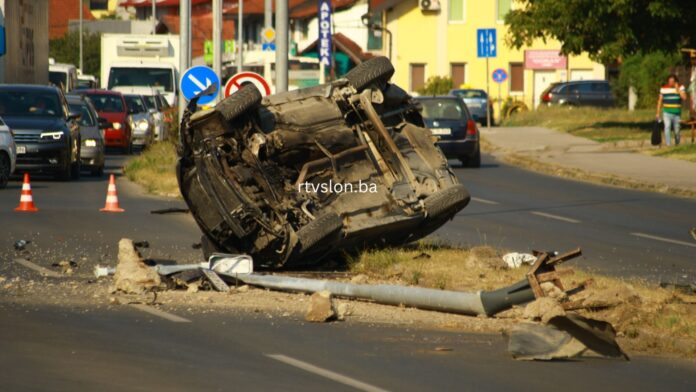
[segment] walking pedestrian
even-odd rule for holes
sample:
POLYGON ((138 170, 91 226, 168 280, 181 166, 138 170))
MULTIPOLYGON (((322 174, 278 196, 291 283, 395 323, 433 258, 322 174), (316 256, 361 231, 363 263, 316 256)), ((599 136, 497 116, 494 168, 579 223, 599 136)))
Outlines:
POLYGON ((658 100, 656 117, 659 119, 661 115, 664 124, 665 144, 671 146, 671 131, 674 130, 675 138, 675 144, 679 146, 680 140, 680 128, 682 101, 687 98, 684 86, 680 85, 676 75, 672 74, 667 78, 667 84, 661 87, 658 100))

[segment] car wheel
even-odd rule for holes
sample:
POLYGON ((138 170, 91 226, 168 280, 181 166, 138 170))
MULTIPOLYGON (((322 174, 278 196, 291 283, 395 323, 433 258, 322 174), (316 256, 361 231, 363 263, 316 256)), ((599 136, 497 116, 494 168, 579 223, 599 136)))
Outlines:
POLYGON ((80 178, 81 172, 81 161, 78 159, 77 161, 72 163, 70 166, 70 179, 74 180, 78 180, 80 178))
POLYGON ((465 164, 467 167, 474 168, 480 168, 481 166, 481 159, 480 148, 478 148, 472 157, 469 158, 465 164))
POLYGON ((4 153, 0 153, 0 190, 6 187, 9 181, 9 178, 11 174, 11 163, 9 157, 4 153))
POLYGON ((253 84, 247 84, 233 94, 223 100, 217 105, 215 109, 222 117, 225 121, 229 122, 233 120, 250 109, 255 107, 262 102, 262 97, 257 87, 253 84))
POLYGON ((102 177, 104 174, 104 166, 103 164, 95 168, 93 168, 91 172, 92 175, 98 177, 102 177))
POLYGON ((327 237, 338 232, 343 226, 343 222, 339 215, 332 213, 328 213, 323 215, 301 228, 296 233, 301 247, 301 251, 303 252, 315 246, 318 242, 327 237))
POLYGON ((71 177, 71 172, 72 166, 69 164, 67 164, 56 174, 56 178, 61 181, 69 181, 71 177))
POLYGON ((450 211, 458 211, 467 205, 470 200, 470 196, 464 185, 458 184, 440 191, 427 197, 424 201, 424 208, 430 218, 438 217, 450 211))
POLYGON ((381 85, 386 83, 394 73, 394 68, 390 61, 386 57, 380 56, 369 60, 360 64, 347 73, 345 77, 349 82, 358 92, 363 90, 373 84, 381 85))

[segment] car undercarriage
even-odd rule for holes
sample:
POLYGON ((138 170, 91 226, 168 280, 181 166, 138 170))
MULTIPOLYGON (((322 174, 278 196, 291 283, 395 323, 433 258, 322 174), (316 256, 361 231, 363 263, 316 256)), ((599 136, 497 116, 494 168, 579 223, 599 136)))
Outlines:
POLYGON ((181 192, 203 234, 203 247, 206 257, 213 252, 250 254, 259 268, 275 268, 315 265, 328 255, 370 247, 383 247, 408 243, 432 233, 468 204, 469 194, 450 169, 444 156, 435 144, 437 140, 424 125, 418 106, 404 90, 388 82, 394 71, 389 59, 378 57, 358 65, 343 78, 323 85, 263 97, 253 84, 246 85, 211 109, 198 111, 194 97, 182 118, 177 173, 181 192))

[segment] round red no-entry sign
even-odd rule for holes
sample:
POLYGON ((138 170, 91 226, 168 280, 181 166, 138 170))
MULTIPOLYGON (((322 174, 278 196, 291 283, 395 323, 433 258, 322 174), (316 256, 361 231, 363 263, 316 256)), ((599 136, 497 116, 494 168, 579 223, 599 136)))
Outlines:
POLYGON ((256 86, 263 96, 267 96, 271 94, 270 84, 259 74, 252 72, 240 72, 231 77, 225 85, 224 97, 227 97, 240 89, 244 85, 248 83, 254 83, 256 86))

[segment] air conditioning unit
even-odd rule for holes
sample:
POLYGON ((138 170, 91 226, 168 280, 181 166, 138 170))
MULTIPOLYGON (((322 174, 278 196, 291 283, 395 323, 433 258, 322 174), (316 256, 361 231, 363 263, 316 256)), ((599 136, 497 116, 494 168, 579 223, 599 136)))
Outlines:
POLYGON ((439 0, 419 0, 419 4, 421 11, 425 12, 434 11, 439 11, 441 8, 439 0))

